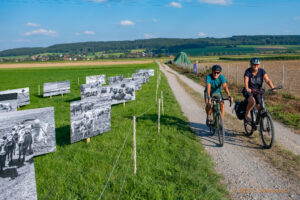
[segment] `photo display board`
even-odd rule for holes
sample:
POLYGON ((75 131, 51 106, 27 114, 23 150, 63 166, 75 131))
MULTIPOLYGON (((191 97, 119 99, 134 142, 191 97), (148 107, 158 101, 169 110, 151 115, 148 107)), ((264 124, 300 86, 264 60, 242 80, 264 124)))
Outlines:
POLYGON ((83 99, 93 97, 99 96, 98 95, 101 90, 101 86, 103 85, 99 82, 93 82, 91 83, 83 84, 80 86, 81 92, 81 99, 83 99))
POLYGON ((54 114, 54 110, 53 106, 48 108, 35 109, 5 113, 0 113, 0 193, 0 199, 37 199, 35 176, 33 160, 34 156, 45 154, 56 150, 55 129, 54 114))
POLYGON ((17 100, 9 100, 5 101, 0 101, 0 113, 9 112, 17 111, 17 100))
POLYGON ((6 94, 0 94, 0 113, 10 112, 17 111, 17 105, 18 107, 17 101, 18 101, 17 97, 18 99, 18 94, 16 93, 8 93, 6 94))
POLYGON ((111 127, 111 100, 104 101, 100 101, 97 99, 88 100, 90 101, 83 100, 79 101, 71 102, 70 106, 71 114, 71 143, 77 142, 81 140, 95 136, 100 134, 106 132, 110 131, 111 127))
POLYGON ((17 106, 22 106, 30 104, 30 98, 29 87, 25 87, 27 88, 14 89, 10 90, 0 91, 0 95, 5 94, 17 93, 17 106))
POLYGON ((105 86, 104 85, 101 89, 101 93, 99 94, 99 98, 104 99, 111 99, 112 102, 111 103, 112 105, 130 101, 135 100, 135 86, 134 82, 129 82, 127 83, 122 83, 105 86))
POLYGON ((63 81, 61 82, 56 82, 44 83, 43 92, 43 97, 53 96, 58 95, 70 93, 70 81, 63 81))
POLYGON ((95 76, 88 76, 86 77, 86 81, 87 85, 89 83, 95 83, 106 84, 106 75, 97 75, 95 76))
POLYGON ((138 81, 144 83, 149 82, 149 76, 148 72, 143 72, 145 73, 138 73, 138 74, 136 73, 132 74, 133 81, 134 80, 140 80, 138 81))
POLYGON ((137 74, 142 73, 143 73, 147 72, 149 75, 150 76, 154 76, 154 69, 142 69, 140 70, 136 70, 136 72, 137 74))
POLYGON ((109 77, 109 83, 110 85, 115 84, 121 83, 124 79, 124 76, 122 75, 120 76, 115 76, 109 77))

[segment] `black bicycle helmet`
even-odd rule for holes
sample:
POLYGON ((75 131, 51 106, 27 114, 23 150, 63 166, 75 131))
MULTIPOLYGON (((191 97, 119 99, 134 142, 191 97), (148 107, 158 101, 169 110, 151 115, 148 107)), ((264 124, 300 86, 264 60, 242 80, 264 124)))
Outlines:
POLYGON ((261 64, 260 63, 260 59, 258 58, 251 58, 250 60, 250 64, 257 65, 261 64))
POLYGON ((218 71, 222 72, 222 69, 221 65, 213 65, 212 67, 212 71, 218 71))

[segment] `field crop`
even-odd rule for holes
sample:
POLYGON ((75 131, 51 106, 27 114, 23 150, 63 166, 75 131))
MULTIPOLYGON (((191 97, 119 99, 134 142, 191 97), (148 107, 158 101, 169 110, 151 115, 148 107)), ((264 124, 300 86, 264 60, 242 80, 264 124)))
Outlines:
POLYGON ((103 194, 102 199, 222 199, 228 199, 228 193, 220 183, 220 177, 215 173, 212 162, 197 138, 192 132, 163 74, 159 89, 164 91, 164 106, 165 114, 161 118, 161 132, 157 134, 157 105, 155 101, 155 94, 157 73, 151 78, 149 83, 144 84, 142 90, 137 92, 136 100, 126 103, 125 107, 118 105, 112 107, 111 131, 92 138, 90 144, 83 141, 70 145, 70 101, 80 100, 80 89, 77 82, 79 78, 81 84, 85 83, 85 76, 90 75, 106 74, 106 77, 123 74, 129 77, 136 69, 147 68, 153 68, 157 71, 158 67, 155 63, 150 64, 107 66, 92 66, 41 68, 0 69, 0 90, 26 87, 30 87, 31 104, 20 109, 28 109, 55 106, 55 118, 57 150, 56 152, 34 158, 38 197, 40 199, 98 199, 104 187, 123 145, 124 149, 103 194), (70 80, 71 86, 71 93, 63 96, 56 96, 51 99, 38 96, 38 86, 46 82, 59 81, 70 80), (137 175, 133 175, 132 146, 132 116, 141 114, 148 109, 147 113, 137 118, 137 175), (124 140, 128 135, 128 141, 124 140))

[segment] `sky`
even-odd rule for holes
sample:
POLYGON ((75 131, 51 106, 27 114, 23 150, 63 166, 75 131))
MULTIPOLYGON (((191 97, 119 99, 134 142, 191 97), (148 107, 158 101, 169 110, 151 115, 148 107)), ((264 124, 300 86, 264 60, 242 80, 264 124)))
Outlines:
POLYGON ((221 38, 236 35, 300 35, 300 0, 177 0, 64 0, 0 0, 0 50, 25 47, 45 47, 56 44, 92 41, 114 41, 156 38, 195 38, 214 37, 221 38))

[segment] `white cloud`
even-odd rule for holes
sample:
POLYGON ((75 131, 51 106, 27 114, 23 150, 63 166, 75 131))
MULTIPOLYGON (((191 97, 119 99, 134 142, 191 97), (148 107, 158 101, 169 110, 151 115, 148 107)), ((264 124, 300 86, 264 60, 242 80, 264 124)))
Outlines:
POLYGON ((182 8, 182 5, 179 3, 175 2, 171 2, 167 5, 171 7, 182 8))
POLYGON ((155 36, 150 34, 146 34, 148 33, 144 34, 144 38, 146 39, 155 38, 155 36))
POLYGON ((89 0, 96 3, 103 3, 107 2, 107 0, 89 0))
POLYGON ((40 25, 35 23, 29 22, 25 25, 31 27, 39 27, 40 25))
POLYGON ((95 33, 96 32, 92 31, 87 30, 83 32, 83 34, 90 35, 94 35, 95 33))
POLYGON ((135 24, 135 23, 129 20, 124 20, 120 21, 120 24, 123 26, 134 26, 135 24))
POLYGON ((203 37, 207 35, 203 32, 199 32, 198 35, 198 36, 203 37))
POLYGON ((212 4, 221 5, 225 5, 223 6, 227 5, 231 5, 232 4, 232 0, 198 0, 198 2, 203 3, 212 4))
POLYGON ((38 30, 34 30, 30 32, 26 32, 25 34, 26 36, 37 35, 53 36, 56 36, 57 34, 57 32, 53 30, 39 29, 38 30))
POLYGON ((30 42, 30 40, 26 39, 21 39, 23 38, 19 39, 13 40, 13 42, 30 42))
POLYGON ((155 18, 153 18, 152 21, 156 23, 157 22, 159 21, 155 18))

